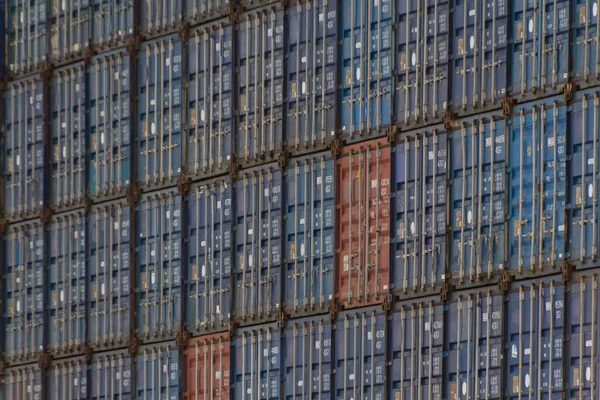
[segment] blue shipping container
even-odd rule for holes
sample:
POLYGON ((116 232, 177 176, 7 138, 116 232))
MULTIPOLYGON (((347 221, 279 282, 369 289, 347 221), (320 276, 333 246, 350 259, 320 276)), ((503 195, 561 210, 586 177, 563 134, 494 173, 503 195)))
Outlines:
POLYGON ((50 45, 51 57, 54 61, 61 62, 66 59, 76 56, 81 56, 90 44, 90 37, 91 13, 90 0, 72 0, 70 1, 55 1, 49 9, 50 13, 49 17, 50 27, 50 45))
POLYGON ((230 4, 230 0, 185 0, 185 9, 184 11, 186 20, 190 20, 191 23, 209 19, 220 16, 225 16, 229 10, 230 4))
POLYGON ((55 361, 49 366, 46 384, 48 398, 58 399, 73 400, 86 399, 88 395, 88 369, 87 362, 84 357, 75 357, 77 358, 65 359, 55 361))
POLYGON ((43 373, 37 363, 28 365, 10 368, 4 371, 2 382, 0 386, 0 397, 8 399, 31 399, 35 400, 42 399, 45 393, 44 388, 44 380, 43 373))
POLYGON ((133 397, 132 390, 133 377, 132 376, 132 363, 127 351, 120 350, 118 351, 103 353, 95 353, 91 361, 89 386, 90 400, 103 400, 110 399, 129 400, 133 397))
POLYGON ((232 285, 231 271, 233 259, 232 254, 233 213, 232 206, 232 183, 227 179, 219 179, 192 187, 187 200, 187 229, 188 251, 186 325, 195 332, 205 332, 228 329, 231 317, 232 285))
POLYGON ((158 35, 167 31, 172 31, 177 28, 182 19, 182 0, 155 0, 153 1, 144 1, 134 4, 138 5, 139 9, 133 10, 139 14, 141 33, 147 37, 158 35))
POLYGON ((168 342, 164 343, 156 344, 145 346, 140 348, 136 364, 136 398, 141 399, 175 399, 179 398, 180 390, 180 378, 179 373, 180 355, 175 342, 168 342))
POLYGON ((573 6, 573 18, 574 20, 572 29, 573 35, 573 44, 571 50, 571 57, 573 76, 577 80, 586 82, 590 79, 598 78, 600 71, 600 66, 598 42, 600 32, 598 30, 599 22, 597 17, 598 13, 598 4, 595 2, 590 3, 589 0, 576 0, 571 2, 573 6))
POLYGON ((134 0, 123 0, 118 2, 113 0, 96 0, 91 5, 91 45, 101 47, 113 47, 117 44, 124 43, 126 38, 133 34, 134 28, 134 0))
POLYGON ((12 0, 5 0, 6 23, 7 57, 6 63, 10 71, 14 73, 19 74, 39 68, 41 64, 47 60, 48 53, 47 42, 50 28, 47 13, 47 0, 34 0, 30 1, 12 0))

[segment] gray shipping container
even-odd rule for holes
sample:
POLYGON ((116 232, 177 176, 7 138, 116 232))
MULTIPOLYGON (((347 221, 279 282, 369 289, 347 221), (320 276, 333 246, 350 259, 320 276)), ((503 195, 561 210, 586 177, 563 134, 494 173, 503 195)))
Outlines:
POLYGON ((174 342, 163 342, 163 343, 148 345, 139 349, 136 365, 136 398, 141 399, 158 399, 175 400, 179 398, 180 392, 180 385, 181 379, 179 370, 180 362, 180 353, 177 346, 174 342))
POLYGON ((51 2, 49 19, 50 23, 50 48, 52 60, 59 63, 75 56, 81 56, 90 44, 90 25, 91 13, 90 0, 55 0, 51 2))
POLYGON ((89 388, 90 400, 105 400, 110 399, 129 400, 133 398, 133 388, 134 378, 132 375, 132 364, 131 359, 127 352, 122 350, 104 353, 97 353, 92 356, 90 371, 90 381, 89 388))
POLYGON ((86 359, 83 357, 75 357, 77 358, 63 359, 53 362, 49 367, 46 378, 47 397, 54 399, 75 400, 87 399, 88 395, 88 368, 86 359))
POLYGON ((3 374, 2 384, 0 386, 0 396, 4 399, 11 399, 19 400, 23 399, 30 400, 42 400, 45 394, 43 373, 37 364, 30 364, 6 369, 3 374))
POLYGON ((103 48, 124 42, 126 38, 133 34, 134 28, 134 11, 134 0, 123 0, 119 1, 111 0, 94 0, 91 5, 91 36, 90 41, 92 46, 96 46, 103 48))
POLYGON ((47 0, 34 0, 28 1, 8 0, 5 9, 5 17, 7 40, 7 59, 6 61, 8 68, 11 72, 19 74, 39 68, 40 64, 46 61, 48 56, 47 40, 49 33, 49 22, 47 19, 47 0))

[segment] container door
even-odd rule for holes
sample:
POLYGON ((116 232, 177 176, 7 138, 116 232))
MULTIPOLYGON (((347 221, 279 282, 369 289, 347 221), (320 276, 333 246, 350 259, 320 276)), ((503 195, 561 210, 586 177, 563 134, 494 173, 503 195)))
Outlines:
POLYGON ((60 362, 50 367, 48 383, 47 385, 49 397, 55 399, 78 400, 87 398, 87 365, 83 359, 78 359, 72 361, 60 362))
POLYGON ((182 0, 155 0, 153 1, 142 1, 139 5, 139 12, 142 31, 149 36, 156 35, 176 28, 181 21, 182 17, 182 0))
POLYGON ((120 42, 133 33, 133 25, 134 13, 133 0, 125 0, 121 2, 116 2, 112 0, 97 0, 92 4, 91 19, 92 26, 91 31, 92 38, 91 39, 92 45, 99 46, 109 45, 116 42, 120 42))
POLYGON ((187 361, 187 383, 186 398, 202 400, 228 400, 230 391, 230 355, 231 345, 228 338, 221 337, 217 338, 213 337, 202 342, 200 338, 196 339, 193 345, 188 345, 188 349, 186 353, 187 361))
POLYGON ((136 386, 138 399, 159 399, 174 400, 179 398, 179 352, 168 347, 157 346, 147 348, 142 350, 142 354, 138 356, 136 365, 137 373, 136 386))
POLYGON ((130 358, 119 353, 106 353, 95 356, 92 362, 90 376, 91 380, 90 391, 92 400, 117 399, 128 400, 132 398, 132 383, 131 360, 130 358))
POLYGON ((49 25, 47 21, 47 15, 46 0, 35 0, 27 2, 15 1, 6 4, 7 24, 7 64, 10 70, 16 74, 20 74, 33 69, 37 69, 41 63, 45 61, 48 53, 47 44, 49 25))

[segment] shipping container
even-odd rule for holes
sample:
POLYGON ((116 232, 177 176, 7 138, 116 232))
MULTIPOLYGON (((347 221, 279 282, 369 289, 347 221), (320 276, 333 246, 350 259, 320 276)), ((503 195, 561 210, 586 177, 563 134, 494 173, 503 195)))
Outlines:
POLYGON ((276 318, 282 303, 282 220, 282 173, 274 163, 261 167, 240 171, 234 187, 234 199, 236 243, 235 300, 234 318, 241 323, 249 323, 276 318))
POLYGON ((288 8, 286 24, 287 33, 286 44, 287 67, 286 78, 287 95, 286 110, 286 138, 287 148, 293 152, 310 151, 324 146, 335 138, 336 114, 337 32, 337 5, 336 1, 320 0, 309 0, 304 3, 300 1, 288 8))
POLYGON ((227 16, 231 9, 231 0, 185 0, 184 19, 194 26, 196 23, 208 20, 227 16))
POLYGON ((52 362, 49 367, 46 377, 46 392, 48 398, 70 400, 79 400, 88 398, 88 366, 85 357, 74 357, 76 358, 64 359, 52 362))
POLYGON ((136 257, 137 261, 136 312, 137 331, 143 341, 157 340, 174 337, 182 326, 182 294, 181 279, 182 237, 182 198, 171 190, 144 195, 137 204, 136 211, 136 257))
POLYGON ((90 4, 91 10, 91 46, 102 48, 114 47, 121 44, 125 44, 126 41, 134 32, 134 0, 124 0, 120 1, 108 0, 97 0, 90 4))
MULTIPOLYGON (((138 129, 136 141, 137 156, 137 179, 144 185, 143 190, 152 186, 175 185, 182 168, 182 139, 181 135, 182 123, 182 44, 174 34, 154 41, 142 43, 138 57, 138 129)), ((149 2, 155 7, 157 2, 149 2)), ((165 5, 171 0, 164 0, 165 5)))
POLYGON ((188 263, 186 283, 186 326, 196 334, 229 329, 232 309, 232 267, 233 235, 232 184, 229 179, 221 178, 216 180, 202 183, 192 187, 187 198, 187 231, 188 263))
POLYGON ((335 185, 334 175, 335 171, 335 161, 328 152, 291 159, 286 170, 285 185, 285 257, 286 261, 285 280, 285 309, 288 314, 321 313, 326 312, 334 301, 334 275, 335 185))
POLYGON ((567 398, 593 398, 598 396, 598 389, 596 383, 600 380, 598 362, 600 358, 599 343, 598 315, 600 297, 598 287, 598 275, 597 270, 591 275, 582 275, 570 282, 568 296, 566 300, 568 317, 566 333, 571 337, 566 344, 568 357, 566 366, 567 372, 563 378, 566 382, 565 386, 569 388, 567 398))
POLYGON ((47 260, 49 271, 49 280, 46 284, 49 292, 50 304, 48 311, 49 318, 48 341, 50 352, 58 356, 65 356, 83 351, 86 344, 87 332, 87 319, 86 304, 88 297, 87 284, 86 223, 86 216, 83 210, 75 210, 70 212, 53 216, 50 220, 46 231, 48 247, 47 260))
POLYGON ((80 63, 56 70, 51 79, 50 87, 51 97, 50 101, 51 123, 51 152, 52 156, 51 169, 51 199, 50 204, 55 209, 63 209, 75 206, 81 205, 86 194, 85 163, 86 165, 86 103, 87 89, 84 64, 80 63))
POLYGON ((110 399, 129 400, 134 397, 133 388, 132 361, 126 350, 117 351, 102 353, 94 353, 91 361, 89 386, 90 400, 106 400, 110 399))
POLYGON ((381 0, 381 2, 365 2, 361 0, 343 0, 340 5, 341 19, 338 23, 341 44, 338 69, 340 89, 338 100, 338 109, 339 127, 343 139, 349 142, 363 140, 368 137, 385 135, 384 128, 392 122, 392 112, 393 30, 393 8, 390 0, 381 0))
POLYGON ((9 226, 3 238, 3 256, 4 260, 2 272, 3 284, 3 324, 3 343, 2 347, 4 359, 9 362, 31 362, 36 361, 44 350, 45 336, 48 329, 44 316, 45 312, 44 269, 44 249, 45 242, 41 221, 33 220, 9 226))
POLYGON ((569 61, 571 53, 569 38, 570 5, 572 2, 568 0, 509 0, 510 18, 512 22, 510 37, 512 41, 509 46, 510 74, 510 93, 522 100, 535 96, 554 93, 563 89, 569 80, 569 61))
POLYGON ((139 17, 140 29, 143 37, 147 38, 152 37, 170 32, 176 32, 182 19, 182 0, 157 0, 153 1, 142 1, 133 3, 140 8, 135 11, 139 17))
POLYGON ((61 1, 55 0, 51 2, 49 19, 51 60, 58 64, 70 59, 77 57, 81 58, 90 44, 91 9, 90 0, 81 0, 61 1))
POLYGON ((284 376, 285 380, 284 389, 285 400, 290 400, 298 398, 306 399, 327 400, 331 399, 332 383, 332 364, 333 338, 331 322, 328 315, 314 317, 287 321, 284 332, 284 376))
POLYGON ((185 138, 186 142, 186 172, 195 177, 205 177, 226 172, 233 159, 233 140, 232 129, 234 109, 233 104, 233 25, 227 20, 223 19, 194 30, 186 44, 187 50, 186 58, 187 68, 187 114, 185 138))
POLYGON ((572 72, 573 78, 577 80, 578 85, 586 86, 595 84, 600 76, 600 52, 598 47, 598 43, 600 38, 598 28, 599 23, 598 18, 598 6, 596 2, 591 3, 587 0, 576 0, 570 3, 573 5, 573 23, 572 28, 573 42, 570 55, 572 64, 572 72))
POLYGON ((237 73, 236 114, 235 154, 237 162, 244 167, 253 164, 275 159, 283 148, 284 78, 284 12, 281 6, 275 6, 268 8, 252 10, 241 14, 236 29, 235 64, 237 73))
POLYGON ((131 82, 130 56, 124 50, 118 50, 93 57, 87 71, 89 103, 88 107, 89 123, 89 140, 88 144, 89 154, 88 176, 89 194, 95 199, 101 200, 119 195, 123 196, 126 192, 132 179, 131 172, 132 154, 130 86, 131 82))
POLYGON ((3 17, 3 24, 0 24, 0 79, 4 78, 6 72, 7 58, 6 37, 7 33, 6 31, 7 27, 6 25, 7 19, 6 8, 7 10, 6 0, 2 0, 0 3, 0 13, 3 17))
POLYGON ((179 369, 180 361, 180 353, 174 342, 165 342, 144 346, 139 349, 136 362, 136 398, 141 399, 163 399, 174 400, 179 398, 181 377, 179 369))
POLYGON ((37 363, 6 369, 3 374, 2 385, 0 385, 0 395, 7 399, 15 399, 40 400, 44 398, 45 391, 44 390, 43 374, 37 363))
MULTIPOLYGON (((449 84, 448 80, 450 53, 450 6, 448 0, 435 1, 421 0, 416 1, 399 0, 393 5, 397 8, 396 15, 395 44, 396 77, 397 81, 395 91, 395 117, 402 126, 409 126, 421 123, 430 124, 435 121, 439 122, 448 108, 449 84)), ((392 5, 387 0, 387 9, 392 9, 392 5)))
POLYGON ((389 341, 390 375, 388 399, 408 399, 417 396, 424 400, 439 400, 450 397, 446 395, 442 398, 443 366, 445 336, 444 315, 444 308, 438 297, 434 298, 429 297, 417 300, 410 300, 395 304, 388 327, 389 341))
POLYGON ((457 122, 449 133, 449 186, 450 214, 447 222, 451 229, 450 257, 449 270, 452 274, 452 283, 461 286, 466 286, 476 283, 490 283, 502 273, 506 265, 505 246, 506 191, 507 145, 505 138, 506 121, 500 113, 478 115, 457 122))
MULTIPOLYGON (((447 326, 445 339, 443 343, 446 356, 446 368, 444 372, 445 398, 460 399, 480 398, 493 399, 503 399, 503 376, 502 365, 504 341, 504 300, 503 295, 489 288, 475 291, 467 291, 454 294, 449 303, 446 313, 447 326)), ((439 390, 435 398, 441 399, 439 390)))
POLYGON ((88 233, 89 237, 88 252, 89 271, 87 276, 89 292, 87 297, 88 309, 88 344, 95 349, 121 347, 127 344, 132 327, 130 319, 133 314, 131 306, 131 232, 131 208, 122 200, 93 207, 88 215, 88 233))
POLYGON ((338 314, 335 321, 335 355, 334 396, 335 400, 348 399, 383 400, 386 398, 385 392, 386 376, 386 350, 387 346, 386 317, 381 311, 381 307, 377 306, 343 312, 338 314))
POLYGON ((241 328, 236 331, 235 341, 232 346, 234 361, 232 370, 234 381, 233 399, 252 398, 270 400, 281 400, 282 336, 277 322, 248 328, 241 328))
POLYGON ((36 76, 30 78, 8 83, 4 93, 3 122, 4 132, 3 153, 4 177, 4 214, 10 219, 23 219, 38 216, 40 211, 44 206, 45 178, 44 129, 46 106, 44 95, 44 85, 40 76, 36 76))
POLYGON ((563 367, 564 313, 564 288, 559 275, 542 279, 514 283, 506 297, 506 337, 504 341, 506 350, 505 359, 505 398, 511 400, 527 396, 534 392, 539 396, 550 399, 562 399, 564 378, 563 367))
POLYGON ((403 135, 395 148, 394 163, 395 161, 393 196, 395 196, 393 213, 394 227, 391 238, 394 245, 393 281, 395 293, 404 297, 421 295, 439 291, 445 279, 446 266, 447 192, 447 135, 440 126, 403 135))
POLYGON ((509 171, 510 221, 508 250, 510 255, 510 270, 518 276, 553 272, 560 269, 565 258, 565 205, 567 185, 567 165, 569 156, 567 152, 567 109, 561 99, 557 97, 521 105, 515 109, 510 130, 510 140, 509 171))
POLYGON ((230 398, 231 345, 229 335, 229 333, 218 333, 218 334, 203 336, 188 340, 185 352, 185 360, 186 388, 184 394, 184 398, 191 400, 204 400, 213 399, 226 400, 230 398))
POLYGON ((11 0, 5 0, 6 41, 7 55, 6 64, 9 70, 16 74, 22 74, 40 68, 41 64, 47 61, 49 51, 47 44, 50 26, 47 13, 47 0, 33 0, 29 1, 11 0))
POLYGON ((475 111, 479 109, 493 107, 500 108, 502 99, 507 96, 508 76, 508 53, 509 37, 508 18, 509 14, 508 1, 502 0, 484 3, 474 0, 455 0, 453 6, 452 51, 452 79, 450 83, 452 96, 451 100, 454 110, 461 112, 475 111))

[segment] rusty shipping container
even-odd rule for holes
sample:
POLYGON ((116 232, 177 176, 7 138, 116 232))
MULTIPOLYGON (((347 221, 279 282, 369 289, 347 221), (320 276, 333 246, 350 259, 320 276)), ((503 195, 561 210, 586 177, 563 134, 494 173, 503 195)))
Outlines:
POLYGON ((230 373, 232 365, 231 362, 231 345, 228 333, 218 333, 218 334, 202 336, 188 340, 185 353, 185 369, 184 373, 187 374, 186 385, 184 393, 185 398, 191 400, 203 400, 214 399, 225 400, 230 398, 230 390, 231 382, 230 373))

